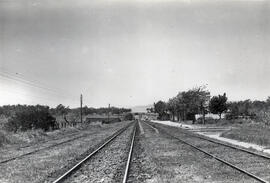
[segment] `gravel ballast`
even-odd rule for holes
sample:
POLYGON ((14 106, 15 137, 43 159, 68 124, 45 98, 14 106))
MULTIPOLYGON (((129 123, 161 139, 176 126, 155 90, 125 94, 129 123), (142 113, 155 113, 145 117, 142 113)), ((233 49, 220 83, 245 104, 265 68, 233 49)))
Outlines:
POLYGON ((51 182, 58 174, 62 170, 79 161, 81 155, 85 152, 92 148, 96 145, 121 128, 127 125, 127 122, 123 122, 107 125, 102 126, 104 127, 98 128, 88 129, 87 133, 91 133, 83 138, 77 139, 52 148, 42 150, 35 153, 16 160, 5 163, 0 165, 0 182, 16 183, 19 182, 51 182))
POLYGON ((153 177, 157 176, 156 166, 154 162, 152 161, 151 156, 149 156, 143 147, 143 144, 145 140, 144 130, 140 121, 137 129, 135 138, 134 147, 131 164, 129 172, 128 181, 126 182, 131 183, 138 183, 151 181, 153 177))
POLYGON ((124 172, 125 167, 129 150, 134 124, 125 131, 117 137, 105 147, 92 157, 86 162, 72 175, 64 182, 71 183, 76 183, 97 182, 105 182, 103 183, 112 182, 121 182, 123 178, 124 172))
POLYGON ((149 179, 147 179, 143 182, 183 182, 187 183, 200 182, 226 182, 230 183, 247 182, 257 182, 247 176, 239 173, 239 172, 229 167, 190 147, 164 134, 160 130, 158 134, 152 129, 146 125, 142 123, 144 130, 145 140, 141 142, 144 149, 146 153, 155 165, 157 173, 149 179))
MULTIPOLYGON (((227 147, 217 144, 201 139, 183 133, 182 134, 180 129, 176 129, 171 127, 162 126, 162 129, 165 129, 174 135, 210 153, 231 163, 247 171, 268 181, 270 181, 270 160, 250 154, 245 152, 227 147)), ((158 126, 160 125, 155 125, 158 126)))
MULTIPOLYGON (((255 158, 251 155, 240 152, 235 152, 231 149, 216 145, 206 141, 190 137, 182 133, 180 129, 157 124, 152 128, 147 125, 143 122, 139 122, 137 128, 128 179, 128 183, 171 183, 182 182, 186 183, 203 182, 211 183, 216 182, 236 183, 241 182, 255 182, 257 181, 226 165, 187 145, 182 143, 159 130, 163 129, 172 134, 224 159, 228 160, 232 163, 268 180, 269 180, 269 162, 255 158), (267 170, 262 169, 267 167, 267 170)), ((125 122, 123 123, 117 123, 85 131, 86 136, 54 147, 42 150, 30 155, 0 165, 0 182, 8 183, 23 182, 51 182, 57 178, 95 149, 103 141, 120 129, 129 124, 125 122)), ((101 150, 85 163, 64 182, 82 183, 89 182, 102 182, 109 183, 122 182, 127 159, 134 125, 132 125, 118 137, 101 150)), ((55 143, 54 140, 47 143, 41 144, 25 148, 28 150, 32 150, 55 143)), ((58 142, 68 140, 69 136, 63 136, 58 142)), ((69 138, 75 138, 80 133, 69 138)))

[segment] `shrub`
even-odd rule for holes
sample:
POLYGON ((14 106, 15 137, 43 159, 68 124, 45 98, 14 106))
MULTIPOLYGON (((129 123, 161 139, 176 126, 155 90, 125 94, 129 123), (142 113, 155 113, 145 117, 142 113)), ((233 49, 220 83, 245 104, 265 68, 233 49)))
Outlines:
MULTIPOLYGON (((208 124, 216 124, 218 120, 215 119, 211 117, 205 117, 205 123, 208 124)), ((200 117, 195 121, 199 124, 203 124, 203 117, 200 117)))
POLYGON ((55 118, 51 116, 49 112, 49 108, 44 106, 40 106, 38 105, 36 106, 28 106, 19 111, 16 111, 16 112, 8 121, 5 125, 5 128, 9 131, 17 132, 18 130, 25 131, 31 129, 42 129, 46 131, 50 129, 51 128, 55 128, 56 124, 55 118))
POLYGON ((256 118, 257 116, 256 120, 260 122, 262 122, 267 125, 270 125, 270 111, 261 111, 257 112, 256 118))
POLYGON ((3 129, 4 125, 8 122, 8 117, 7 117, 4 115, 0 115, 0 130, 3 129))
POLYGON ((133 114, 132 113, 128 113, 124 116, 124 120, 133 120, 134 118, 133 114))
POLYGON ((251 122, 244 124, 240 125, 236 128, 232 128, 231 130, 224 132, 221 135, 222 137, 234 139, 246 142, 258 144, 258 145, 269 146, 270 144, 270 132, 269 134, 270 127, 267 125, 260 123, 252 123, 251 122))
POLYGON ((9 142, 8 138, 6 137, 6 133, 4 131, 0 130, 0 147, 5 144, 9 142))

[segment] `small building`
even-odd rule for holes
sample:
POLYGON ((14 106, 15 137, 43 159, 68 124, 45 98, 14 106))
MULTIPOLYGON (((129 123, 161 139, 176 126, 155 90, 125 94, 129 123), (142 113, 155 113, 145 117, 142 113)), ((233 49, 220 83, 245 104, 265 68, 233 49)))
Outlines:
POLYGON ((144 120, 157 120, 158 114, 156 113, 134 113, 135 119, 144 120))
POLYGON ((120 122, 121 120, 121 118, 117 116, 111 115, 112 116, 104 115, 89 115, 85 117, 85 123, 92 123, 96 122, 107 123, 111 123, 120 122))
MULTIPOLYGON (((218 114, 217 114, 207 113, 209 114, 205 114, 205 118, 214 119, 219 119, 220 118, 218 114)), ((197 114, 196 113, 195 118, 197 121, 198 119, 203 117, 203 115, 201 114, 197 114)), ((222 113, 221 115, 221 119, 224 119, 225 117, 225 113, 222 113)))

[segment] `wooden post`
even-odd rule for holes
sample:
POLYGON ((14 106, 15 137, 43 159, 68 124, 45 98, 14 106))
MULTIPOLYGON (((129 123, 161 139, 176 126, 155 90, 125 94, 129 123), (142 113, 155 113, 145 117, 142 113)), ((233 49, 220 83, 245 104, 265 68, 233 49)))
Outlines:
POLYGON ((108 106, 108 122, 109 124, 110 116, 110 103, 108 106))
POLYGON ((81 120, 81 124, 83 120, 82 119, 82 109, 83 101, 83 97, 81 93, 80 98, 80 110, 81 120))

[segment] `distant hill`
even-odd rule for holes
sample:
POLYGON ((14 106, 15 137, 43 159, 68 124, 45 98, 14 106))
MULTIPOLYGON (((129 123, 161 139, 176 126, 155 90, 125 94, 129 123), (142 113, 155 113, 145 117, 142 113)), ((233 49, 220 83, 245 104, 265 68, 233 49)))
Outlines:
POLYGON ((148 105, 137 106, 131 107, 130 107, 133 113, 134 112, 147 112, 147 110, 145 109, 150 108, 154 106, 151 104, 148 105))

